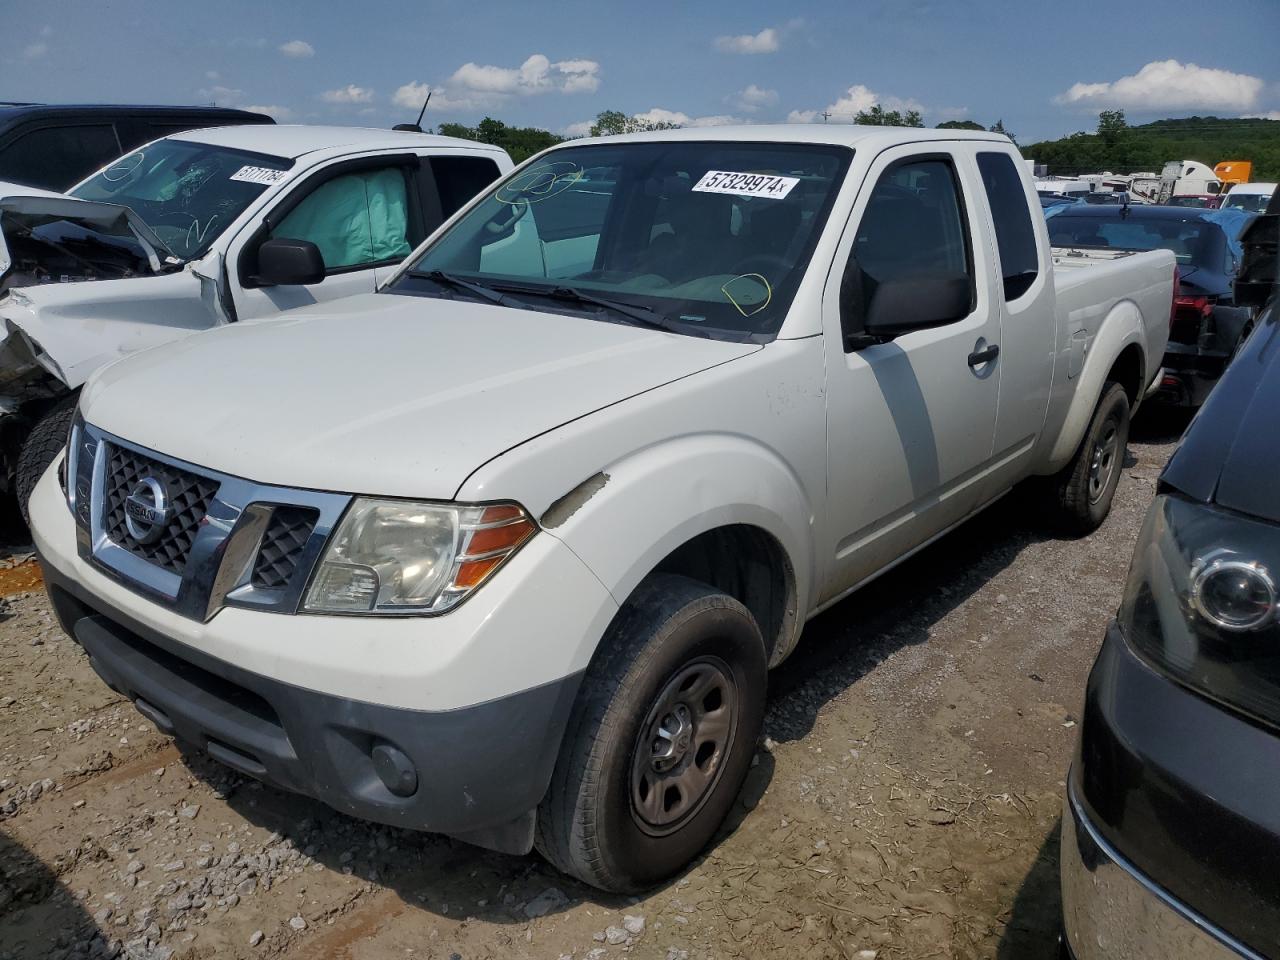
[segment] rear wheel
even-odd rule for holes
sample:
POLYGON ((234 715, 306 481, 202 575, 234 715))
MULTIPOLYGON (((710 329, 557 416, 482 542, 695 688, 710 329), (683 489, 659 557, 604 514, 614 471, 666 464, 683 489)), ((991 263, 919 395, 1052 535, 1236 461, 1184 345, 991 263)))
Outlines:
POLYGON ((682 869, 706 846, 730 810, 749 769, 764 716, 767 666, 764 644, 754 619, 740 603, 710 586, 682 576, 656 575, 645 581, 622 608, 585 677, 548 793, 539 810, 537 848, 557 868, 591 885, 614 892, 631 892, 654 885, 682 869))
POLYGON ((1076 535, 1083 535, 1091 532, 1101 525, 1109 512, 1120 477, 1127 446, 1130 417, 1129 400, 1122 386, 1109 381, 1104 387, 1103 392, 1082 442, 1071 462, 1054 478, 1052 488, 1057 523, 1064 531, 1076 535))
POLYGON ((61 399, 38 419, 33 428, 21 445, 16 464, 14 486, 24 523, 29 523, 28 503, 38 481, 66 444, 68 434, 78 399, 75 393, 61 399))

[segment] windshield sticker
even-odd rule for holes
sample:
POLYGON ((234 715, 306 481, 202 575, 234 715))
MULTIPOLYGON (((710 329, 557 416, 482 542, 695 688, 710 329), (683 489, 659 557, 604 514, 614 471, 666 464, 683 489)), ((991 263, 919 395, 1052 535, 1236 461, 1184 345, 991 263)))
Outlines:
POLYGON ((732 278, 723 285, 721 289, 724 295, 743 317, 751 317, 767 308, 772 298, 772 288, 766 277, 756 273, 749 273, 732 278))
POLYGON ((584 179, 584 171, 579 165, 566 161, 544 163, 517 175, 499 188, 494 195, 499 202, 515 205, 542 201, 558 195, 584 179))
POLYGON ((273 184, 287 177, 287 171, 248 165, 244 165, 228 178, 233 181, 246 182, 265 185, 273 184))
POLYGON ((799 182, 799 178, 772 175, 710 170, 691 188, 695 192, 716 193, 747 197, 763 197, 773 199, 784 199, 799 182))

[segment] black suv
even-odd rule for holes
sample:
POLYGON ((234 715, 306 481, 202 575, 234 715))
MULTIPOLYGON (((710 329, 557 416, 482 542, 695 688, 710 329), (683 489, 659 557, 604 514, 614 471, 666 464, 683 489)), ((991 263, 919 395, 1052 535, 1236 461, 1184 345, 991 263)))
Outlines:
POLYGON ((0 180, 57 191, 67 189, 116 158, 151 140, 188 129, 228 125, 274 123, 270 116, 243 110, 204 106, 55 105, 0 103, 0 180))
POLYGON ((1280 209, 1279 200, 1246 231, 1244 265, 1234 290, 1237 301, 1252 302, 1272 291, 1253 331, 1192 423, 1161 478, 1138 543, 1122 604, 1088 680, 1079 749, 1069 778, 1060 849, 1067 950, 1077 960, 1223 960, 1280 956, 1280 492, 1280 301, 1274 293, 1280 268, 1280 209))

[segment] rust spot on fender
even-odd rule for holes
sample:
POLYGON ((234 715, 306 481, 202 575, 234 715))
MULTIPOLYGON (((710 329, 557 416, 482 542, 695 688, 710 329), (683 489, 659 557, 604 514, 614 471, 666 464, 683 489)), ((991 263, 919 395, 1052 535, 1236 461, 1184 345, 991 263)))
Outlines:
POLYGON ((610 478, 608 474, 601 472, 588 478, 549 506, 540 519, 541 526, 547 529, 554 529, 565 522, 606 485, 610 478))

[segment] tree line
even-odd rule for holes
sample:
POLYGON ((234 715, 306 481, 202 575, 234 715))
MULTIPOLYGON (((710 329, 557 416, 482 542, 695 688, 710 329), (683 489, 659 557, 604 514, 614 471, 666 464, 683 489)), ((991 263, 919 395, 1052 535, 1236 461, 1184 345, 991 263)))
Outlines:
MULTIPOLYGON (((1158 171, 1169 160, 1195 159, 1213 165, 1224 160, 1252 160, 1254 180, 1280 179, 1280 122, 1270 120, 1197 117, 1130 126, 1121 110, 1101 112, 1094 133, 1078 132, 1057 140, 1043 141, 1020 147, 1024 156, 1048 166, 1050 174, 1067 175, 1105 171, 1119 172, 1158 171)), ((443 135, 479 141, 504 148, 517 163, 568 138, 540 128, 511 126, 487 116, 474 127, 448 122, 439 124, 435 131, 443 135)), ((651 120, 617 111, 602 111, 590 126, 590 136, 601 136, 675 128, 678 124, 651 120)), ((855 115, 853 122, 860 125, 924 127, 921 114, 914 110, 887 110, 878 104, 855 115)), ((954 120, 937 124, 942 129, 984 130, 1007 135, 1016 143, 1016 138, 999 120, 988 128, 973 120, 954 120)))

